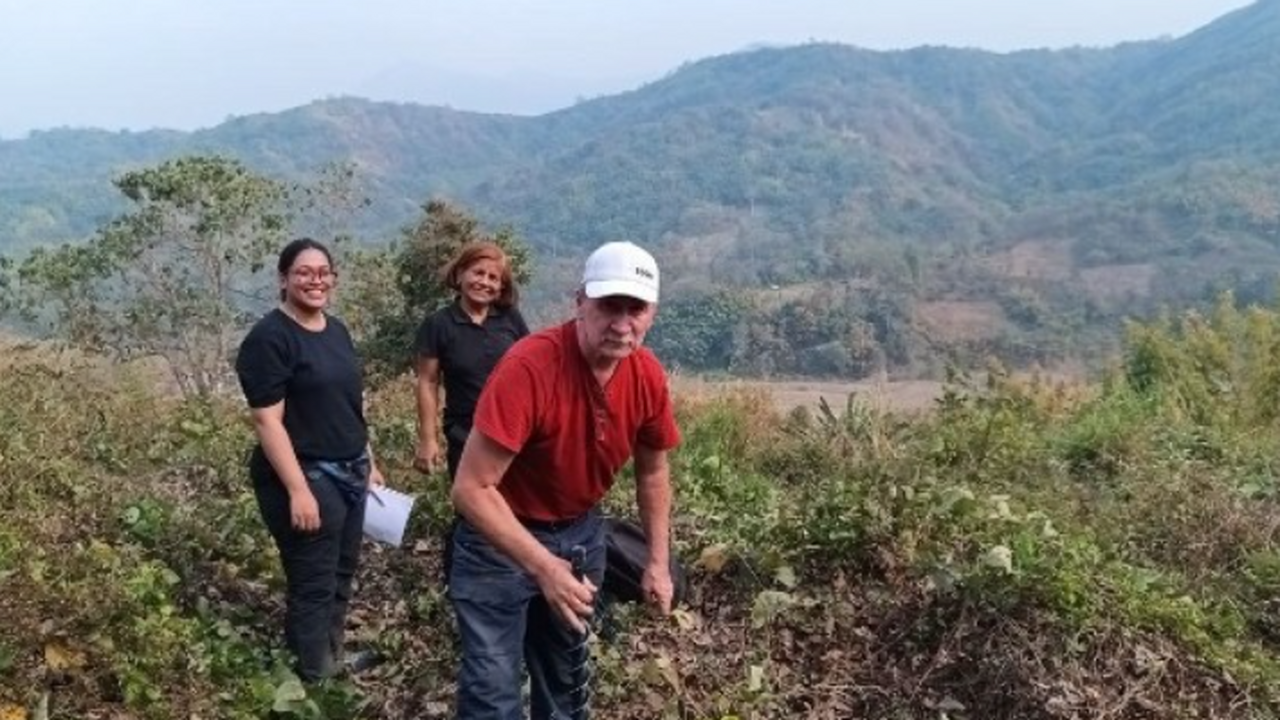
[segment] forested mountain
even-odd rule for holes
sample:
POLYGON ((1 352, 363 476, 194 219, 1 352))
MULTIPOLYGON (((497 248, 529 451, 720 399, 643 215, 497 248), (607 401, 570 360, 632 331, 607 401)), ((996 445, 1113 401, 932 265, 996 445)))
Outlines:
POLYGON ((598 241, 625 236, 652 245, 664 259, 673 294, 657 346, 725 348, 719 357, 686 358, 690 365, 764 372, 857 375, 877 370, 936 370, 940 348, 970 356, 991 351, 1019 363, 1096 355, 1125 313, 1146 313, 1163 305, 1199 302, 1228 287, 1247 300, 1269 296, 1280 261, 1280 0, 1260 0, 1181 38, 1093 49, 996 53, 935 47, 881 53, 826 43, 737 53, 691 63, 637 90, 536 117, 499 116, 347 98, 322 101, 282 113, 235 118, 206 131, 126 133, 61 129, 0 143, 0 250, 81 237, 119 209, 109 177, 180 153, 228 153, 269 174, 299 178, 328 160, 353 162, 373 202, 364 227, 370 240, 390 238, 429 196, 449 196, 491 223, 511 224, 544 258, 575 256, 598 241))

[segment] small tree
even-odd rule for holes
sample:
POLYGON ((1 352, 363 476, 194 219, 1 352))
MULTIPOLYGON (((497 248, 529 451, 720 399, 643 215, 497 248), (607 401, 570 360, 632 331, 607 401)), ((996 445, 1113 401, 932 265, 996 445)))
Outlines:
POLYGON ((367 194, 366 179, 354 162, 333 161, 322 164, 304 181, 295 182, 290 188, 291 227, 294 234, 316 238, 333 244, 333 248, 340 248, 357 238, 354 226, 362 224, 372 205, 372 200, 367 194))
POLYGON ((471 242, 493 240, 511 257, 515 280, 523 286, 530 277, 529 249, 510 227, 502 227, 491 235, 483 232, 477 220, 446 201, 432 199, 423 206, 423 214, 418 221, 404 230, 400 239, 385 250, 352 253, 351 261, 353 282, 340 295, 342 310, 358 337, 368 373, 374 382, 401 375, 411 367, 416 328, 428 314, 448 304, 453 298, 453 292, 443 284, 441 272, 462 247, 471 242))
POLYGON ((184 395, 207 394, 220 387, 230 373, 229 358, 250 315, 254 293, 247 289, 254 273, 260 270, 283 242, 287 227, 285 187, 251 172, 236 161, 220 157, 193 156, 169 161, 153 168, 126 173, 113 183, 134 204, 132 210, 101 227, 87 242, 33 251, 17 268, 17 300, 26 320, 43 323, 74 346, 124 360, 147 356, 163 357, 184 395))

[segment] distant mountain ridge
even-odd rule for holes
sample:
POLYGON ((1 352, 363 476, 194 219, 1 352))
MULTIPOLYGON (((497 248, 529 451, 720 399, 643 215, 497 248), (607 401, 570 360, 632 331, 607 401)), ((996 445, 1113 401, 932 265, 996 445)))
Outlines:
MULTIPOLYGON (((800 287, 825 280, 864 276, 912 297, 916 309, 938 302, 993 302, 1005 311, 994 321, 1006 338, 1035 339, 1037 325, 1018 322, 1020 303, 1029 302, 1055 318, 1081 326, 1173 303, 1197 302, 1228 286, 1248 298, 1263 297, 1280 266, 1280 0, 1259 0, 1181 38, 1092 49, 995 53, 937 47, 881 52, 828 44, 756 49, 693 62, 643 87, 531 118, 347 98, 324 100, 280 113, 244 116, 195 133, 54 130, 0 143, 0 250, 79 237, 119 209, 107 179, 121 170, 192 152, 226 152, 267 173, 294 178, 331 159, 356 163, 374 200, 369 232, 387 238, 431 195, 455 199, 488 221, 511 224, 541 252, 579 251, 606 238, 627 237, 651 244, 667 254, 682 287, 800 287), (1117 295, 1103 279, 1113 270, 1125 278, 1117 295), (1134 282, 1150 275, 1175 282, 1134 282)), ((928 312, 904 316, 928 335, 928 312)))

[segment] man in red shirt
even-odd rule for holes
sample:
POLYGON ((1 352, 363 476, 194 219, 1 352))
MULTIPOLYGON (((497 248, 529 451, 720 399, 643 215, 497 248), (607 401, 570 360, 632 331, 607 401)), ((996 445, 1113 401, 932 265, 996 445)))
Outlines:
POLYGON ((664 615, 670 611, 673 584, 669 573, 670 482, 667 454, 679 441, 665 375, 655 356, 641 345, 657 311, 659 275, 653 256, 633 243, 605 243, 587 259, 574 320, 523 338, 504 355, 482 392, 452 490, 452 499, 462 519, 454 535, 454 558, 449 587, 462 638, 457 717, 461 720, 521 719, 522 664, 529 671, 533 720, 586 717, 589 692, 587 626, 604 573, 606 550, 598 504, 625 463, 634 457, 638 505, 650 552, 642 583, 646 596, 664 615))

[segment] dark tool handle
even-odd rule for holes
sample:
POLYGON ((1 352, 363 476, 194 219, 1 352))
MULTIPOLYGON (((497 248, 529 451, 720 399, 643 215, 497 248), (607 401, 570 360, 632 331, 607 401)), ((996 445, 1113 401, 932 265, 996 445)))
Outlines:
POLYGON ((586 548, 576 544, 570 551, 570 560, 574 576, 580 581, 584 581, 587 576, 586 548))
MULTIPOLYGON (((591 676, 590 659, 590 650, 587 643, 590 634, 589 630, 582 635, 581 641, 575 650, 577 664, 574 670, 576 685, 574 693, 575 706, 571 714, 571 720, 590 720, 589 705, 591 676)), ((585 546, 576 545, 571 548, 569 558, 574 576, 580 581, 585 581, 587 576, 587 555, 585 546)))

